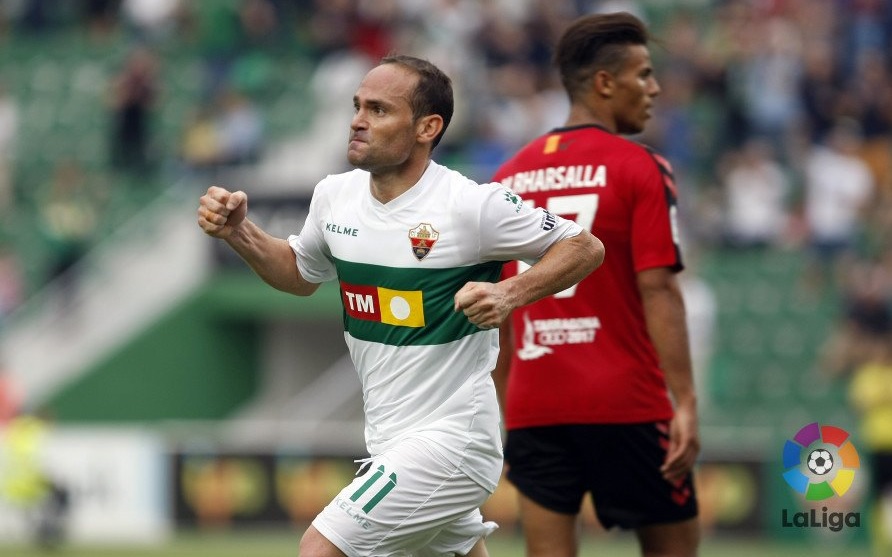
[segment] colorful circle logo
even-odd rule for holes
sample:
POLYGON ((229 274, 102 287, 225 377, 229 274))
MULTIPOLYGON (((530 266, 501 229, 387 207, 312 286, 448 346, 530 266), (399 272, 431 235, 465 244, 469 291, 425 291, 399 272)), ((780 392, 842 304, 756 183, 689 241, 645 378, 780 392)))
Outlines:
POLYGON ((860 466, 859 456, 853 444, 848 439, 850 434, 841 428, 829 425, 820 426, 816 421, 801 428, 792 440, 786 440, 783 450, 784 479, 796 491, 805 495, 807 500, 821 500, 836 496, 843 496, 851 487, 855 477, 855 472, 860 466))

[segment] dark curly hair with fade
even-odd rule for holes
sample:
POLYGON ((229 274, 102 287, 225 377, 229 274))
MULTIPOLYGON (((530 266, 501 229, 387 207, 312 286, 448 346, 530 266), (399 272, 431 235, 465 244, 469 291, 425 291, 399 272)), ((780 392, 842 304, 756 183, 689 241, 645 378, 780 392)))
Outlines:
POLYGON ((646 45, 650 39, 647 29, 643 22, 633 15, 625 12, 594 14, 580 18, 573 23, 564 31, 555 49, 554 62, 558 69, 564 87, 572 100, 578 96, 597 72, 603 70, 614 74, 620 71, 627 55, 627 45, 646 45))
POLYGON ((436 114, 441 116, 444 123, 443 128, 433 141, 432 148, 437 146, 446 130, 452 118, 454 110, 453 92, 451 79, 435 65, 426 60, 406 55, 388 55, 381 60, 381 65, 388 64, 398 64, 411 70, 419 76, 419 80, 410 100, 415 120, 428 115, 436 114))

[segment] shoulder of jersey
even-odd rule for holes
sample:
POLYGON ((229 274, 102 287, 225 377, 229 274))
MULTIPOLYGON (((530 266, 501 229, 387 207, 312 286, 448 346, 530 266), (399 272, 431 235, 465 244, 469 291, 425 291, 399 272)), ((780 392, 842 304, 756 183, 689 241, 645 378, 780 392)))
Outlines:
POLYGON ((333 193, 336 189, 350 183, 354 180, 361 179, 369 173, 359 169, 354 169, 346 172, 334 174, 329 174, 319 181, 315 189, 317 193, 321 190, 326 193, 333 193))
MULTIPOLYGON (((460 172, 446 167, 441 167, 446 171, 444 176, 448 177, 448 186, 457 191, 461 195, 479 195, 484 194, 494 188, 503 188, 498 182, 478 182, 473 179, 466 176, 460 172)), ((442 183, 439 187, 443 187, 442 183)))
POLYGON ((590 140, 595 142, 594 148, 601 150, 606 147, 610 147, 627 150, 631 153, 645 155, 653 152, 652 148, 633 139, 620 135, 612 133, 599 127, 590 127, 579 130, 575 129, 570 129, 565 131, 558 129, 551 133, 545 134, 528 146, 541 149, 549 141, 549 137, 556 136, 561 136, 561 143, 567 142, 570 148, 578 141, 582 141, 582 145, 588 145, 590 140), (597 140, 588 139, 593 136, 587 134, 580 137, 573 137, 573 135, 580 131, 597 132, 597 140))
POLYGON ((655 149, 645 144, 638 143, 645 151, 649 157, 657 166, 662 172, 672 172, 672 166, 668 160, 655 149))
POLYGON ((657 167, 660 167, 668 164, 665 160, 655 149, 648 145, 626 137, 615 135, 616 143, 618 149, 622 149, 627 153, 628 157, 627 162, 634 162, 634 164, 645 164, 650 163, 657 167))

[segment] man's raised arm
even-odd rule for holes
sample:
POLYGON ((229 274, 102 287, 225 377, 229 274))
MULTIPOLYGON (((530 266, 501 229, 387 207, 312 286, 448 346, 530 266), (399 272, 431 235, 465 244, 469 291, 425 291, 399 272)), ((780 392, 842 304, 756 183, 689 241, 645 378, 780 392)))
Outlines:
POLYGON ((286 240, 271 236, 247 218, 248 197, 243 191, 231 192, 223 188, 212 186, 200 200, 198 212, 198 223, 204 232, 210 236, 224 240, 266 283, 279 290, 301 296, 307 296, 315 292, 319 285, 305 280, 300 274, 296 265, 294 252, 286 240))

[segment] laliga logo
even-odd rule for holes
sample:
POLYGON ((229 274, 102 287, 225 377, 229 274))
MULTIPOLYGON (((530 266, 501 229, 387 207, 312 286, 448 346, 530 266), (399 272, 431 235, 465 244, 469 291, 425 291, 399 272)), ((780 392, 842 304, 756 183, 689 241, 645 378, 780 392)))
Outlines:
MULTIPOLYGON (((860 466, 859 456, 846 431, 838 427, 827 425, 821 426, 816 422, 802 427, 792 439, 786 441, 783 450, 784 480, 797 492, 804 495, 807 501, 819 501, 834 497, 842 497, 852 487, 856 471, 860 466)), ((860 513, 829 512, 826 506, 819 517, 816 509, 806 512, 793 513, 791 520, 784 508, 782 518, 782 527, 828 527, 833 531, 838 531, 844 526, 860 526, 860 513)))
POLYGON ((860 466, 860 459, 854 446, 848 439, 849 433, 838 427, 826 425, 821 427, 817 422, 802 427, 792 440, 786 440, 783 451, 784 480, 796 491, 805 495, 807 500, 822 500, 835 496, 842 496, 848 491, 854 480, 855 472, 860 466), (803 471, 803 458, 806 466, 803 471))

